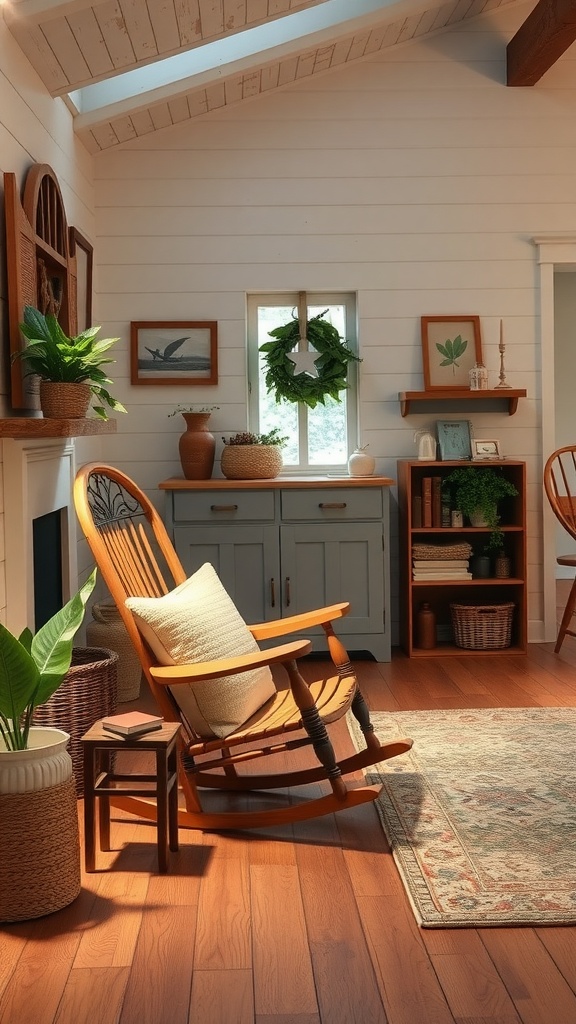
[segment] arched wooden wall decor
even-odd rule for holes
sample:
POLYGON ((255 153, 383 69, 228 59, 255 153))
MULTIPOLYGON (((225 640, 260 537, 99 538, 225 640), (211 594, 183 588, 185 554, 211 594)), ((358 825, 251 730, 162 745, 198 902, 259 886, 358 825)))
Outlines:
MULTIPOLYGON (((6 171, 4 178, 10 346, 11 357, 20 350, 24 342, 19 329, 25 304, 33 306, 42 312, 55 314, 66 334, 73 335, 77 332, 77 281, 76 258, 70 251, 70 234, 59 184, 55 174, 47 164, 34 164, 28 172, 21 202, 15 175, 6 171)), ((20 360, 11 363, 11 403, 14 408, 34 409, 39 407, 37 381, 35 377, 23 377, 20 360)))

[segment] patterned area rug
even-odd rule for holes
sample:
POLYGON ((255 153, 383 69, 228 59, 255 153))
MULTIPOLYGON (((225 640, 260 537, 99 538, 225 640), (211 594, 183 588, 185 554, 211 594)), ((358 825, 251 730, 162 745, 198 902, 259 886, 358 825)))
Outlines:
MULTIPOLYGON (((366 771, 368 782, 383 782, 384 788, 376 805, 419 925, 426 928, 508 925, 576 924, 576 709, 557 708, 431 711, 371 714, 377 734, 385 740, 408 735, 415 741, 412 751, 366 771)), ((350 727, 356 747, 359 739, 356 723, 350 719, 350 727)))

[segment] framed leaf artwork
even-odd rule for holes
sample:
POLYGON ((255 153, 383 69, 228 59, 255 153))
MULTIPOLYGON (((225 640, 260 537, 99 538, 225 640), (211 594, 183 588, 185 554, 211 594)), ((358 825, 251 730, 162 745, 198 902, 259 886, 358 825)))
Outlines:
POLYGON ((421 330, 423 357, 424 389, 428 391, 469 389, 469 372, 476 363, 482 363, 482 355, 480 318, 476 315, 421 316, 421 330))

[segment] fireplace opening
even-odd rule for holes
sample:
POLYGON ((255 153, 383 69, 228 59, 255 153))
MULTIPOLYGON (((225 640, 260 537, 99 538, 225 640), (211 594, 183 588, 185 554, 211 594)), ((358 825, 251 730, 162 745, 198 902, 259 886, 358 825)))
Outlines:
POLYGON ((34 628, 37 632, 46 622, 62 608, 63 600, 62 537, 61 508, 33 519, 32 525, 33 537, 34 621, 34 628))

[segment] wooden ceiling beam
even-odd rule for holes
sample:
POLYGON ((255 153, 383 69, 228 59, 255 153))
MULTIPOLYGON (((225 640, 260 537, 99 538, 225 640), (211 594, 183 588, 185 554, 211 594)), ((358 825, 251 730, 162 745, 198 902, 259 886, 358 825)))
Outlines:
POLYGON ((557 61, 576 38, 576 0, 540 0, 507 46, 507 86, 530 86, 535 84, 553 64, 557 61))

